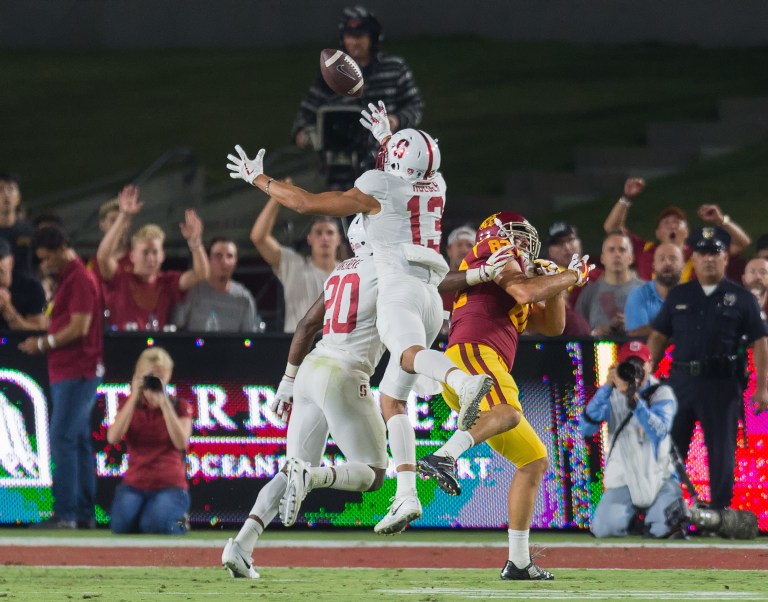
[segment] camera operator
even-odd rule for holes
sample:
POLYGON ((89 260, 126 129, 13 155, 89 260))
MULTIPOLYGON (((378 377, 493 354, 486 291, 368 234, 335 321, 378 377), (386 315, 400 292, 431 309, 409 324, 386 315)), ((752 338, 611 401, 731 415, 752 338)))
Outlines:
POLYGON ((129 457, 128 467, 122 482, 117 488, 111 511, 111 529, 114 534, 134 533, 183 534, 187 531, 187 514, 190 504, 185 465, 185 453, 192 430, 192 409, 186 400, 168 396, 165 389, 172 375, 173 361, 163 348, 151 347, 142 352, 137 361, 129 395, 120 405, 114 421, 107 430, 107 442, 113 445, 125 440, 129 457))
POLYGON ((604 474, 605 490, 592 518, 591 532, 597 537, 615 537, 626 536, 635 517, 642 514, 644 533, 652 537, 659 538, 667 536, 680 526, 684 506, 681 488, 675 474, 672 461, 670 430, 677 407, 677 402, 671 387, 660 384, 651 374, 651 355, 647 345, 638 341, 630 341, 621 347, 618 354, 619 364, 611 367, 606 384, 599 388, 587 405, 580 421, 581 432, 586 438, 594 435, 605 420, 608 426, 609 445, 604 474))
POLYGON ((361 164, 352 166, 352 173, 345 176, 335 175, 326 157, 325 166, 330 185, 335 178, 348 179, 350 184, 365 170, 373 168, 379 144, 371 135, 360 135, 359 122, 360 110, 380 100, 384 103, 392 132, 407 128, 416 128, 420 124, 423 113, 423 100, 410 69, 402 58, 383 52, 380 48, 383 38, 382 26, 374 14, 361 6, 344 8, 338 24, 339 36, 339 47, 353 58, 361 68, 365 83, 361 97, 339 97, 327 86, 319 72, 300 105, 292 127, 291 139, 301 149, 313 148, 320 151, 328 150, 327 145, 335 147, 346 142, 348 151, 361 151, 358 159, 361 164), (327 107, 340 108, 340 112, 330 117, 324 138, 328 135, 329 140, 319 140, 318 112, 327 107))

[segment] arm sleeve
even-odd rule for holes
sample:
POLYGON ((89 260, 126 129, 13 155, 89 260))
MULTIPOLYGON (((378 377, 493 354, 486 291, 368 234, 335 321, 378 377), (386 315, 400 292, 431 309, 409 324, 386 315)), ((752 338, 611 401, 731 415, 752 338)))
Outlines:
POLYGON ((654 393, 650 404, 641 396, 637 403, 634 414, 644 430, 654 444, 654 448, 657 453, 660 443, 670 432, 677 407, 671 388, 667 386, 662 386, 654 393))
POLYGON ((644 326, 650 322, 650 317, 647 309, 647 305, 643 303, 643 296, 642 292, 644 287, 638 287, 630 292, 627 298, 624 309, 625 319, 625 330, 630 331, 644 326))
POLYGON ((609 385, 602 385, 597 391, 587 405, 579 420, 579 427, 581 432, 584 437, 589 437, 595 434, 599 430, 601 422, 608 420, 611 410, 610 399, 613 391, 613 387, 609 385))

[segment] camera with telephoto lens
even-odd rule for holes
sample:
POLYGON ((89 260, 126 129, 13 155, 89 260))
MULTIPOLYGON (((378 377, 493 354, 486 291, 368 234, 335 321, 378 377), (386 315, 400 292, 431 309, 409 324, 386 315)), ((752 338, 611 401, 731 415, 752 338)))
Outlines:
POLYGON ((145 375, 143 381, 143 389, 150 391, 155 391, 159 392, 164 390, 164 386, 160 378, 154 375, 145 375))

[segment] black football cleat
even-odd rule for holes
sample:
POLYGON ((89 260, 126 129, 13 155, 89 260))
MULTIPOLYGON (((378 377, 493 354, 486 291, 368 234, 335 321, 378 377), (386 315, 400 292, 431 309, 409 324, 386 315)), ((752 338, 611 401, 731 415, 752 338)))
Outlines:
POLYGON ((461 492, 461 487, 456 476, 455 461, 451 456, 438 456, 434 454, 430 454, 419 459, 417 463, 419 472, 426 477, 434 477, 440 489, 447 494, 453 496, 458 496, 461 492))
POLYGON ((554 580, 555 578, 552 573, 539 567, 532 562, 528 564, 525 568, 520 569, 514 564, 508 560, 502 570, 500 576, 502 580, 554 580))

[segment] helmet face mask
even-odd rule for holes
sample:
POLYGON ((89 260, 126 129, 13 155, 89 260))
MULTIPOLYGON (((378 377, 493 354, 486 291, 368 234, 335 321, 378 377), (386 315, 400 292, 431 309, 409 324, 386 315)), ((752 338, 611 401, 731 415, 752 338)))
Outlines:
POLYGON ((441 155, 436 141, 427 133, 416 129, 407 128, 392 135, 386 143, 386 157, 384 161, 384 171, 391 173, 410 182, 427 181, 433 179, 440 167, 441 155))
POLYGON ((541 245, 537 231, 524 216, 513 212, 504 211, 493 214, 484 220, 479 227, 476 238, 478 242, 487 238, 496 237, 506 239, 524 254, 528 261, 532 261, 538 257, 541 245))

